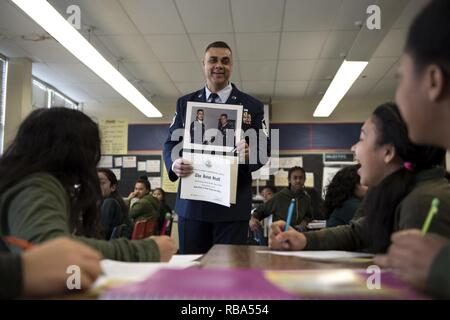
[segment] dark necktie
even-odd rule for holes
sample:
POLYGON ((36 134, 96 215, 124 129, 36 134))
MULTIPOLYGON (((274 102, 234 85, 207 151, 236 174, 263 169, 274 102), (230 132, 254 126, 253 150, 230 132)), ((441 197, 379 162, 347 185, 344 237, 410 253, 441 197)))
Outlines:
POLYGON ((211 103, 215 103, 215 102, 219 97, 217 93, 211 93, 209 97, 211 102, 211 103))

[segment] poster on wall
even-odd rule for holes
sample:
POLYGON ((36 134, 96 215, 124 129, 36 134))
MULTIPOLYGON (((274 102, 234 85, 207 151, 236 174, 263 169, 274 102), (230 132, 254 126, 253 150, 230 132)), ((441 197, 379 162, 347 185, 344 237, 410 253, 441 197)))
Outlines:
POLYGON ((128 148, 128 119, 101 119, 99 122, 99 126, 101 137, 101 150, 103 154, 108 154, 123 155, 127 154, 128 148))

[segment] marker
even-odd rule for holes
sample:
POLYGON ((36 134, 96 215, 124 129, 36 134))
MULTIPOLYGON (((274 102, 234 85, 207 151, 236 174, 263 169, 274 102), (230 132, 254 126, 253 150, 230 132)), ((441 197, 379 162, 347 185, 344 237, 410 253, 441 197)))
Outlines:
POLYGON ((288 209, 287 222, 286 220, 285 230, 283 231, 287 232, 291 223, 293 212, 295 204, 295 198, 292 198, 288 209))
POLYGON ((438 213, 439 199, 435 198, 434 197, 431 203, 430 209, 427 216, 422 228, 422 235, 424 235, 427 233, 430 226, 432 220, 435 214, 436 215, 438 213))
POLYGON ((11 236, 6 236, 2 239, 8 244, 14 246, 21 249, 25 251, 30 249, 34 247, 35 246, 31 243, 25 240, 21 239, 11 236))

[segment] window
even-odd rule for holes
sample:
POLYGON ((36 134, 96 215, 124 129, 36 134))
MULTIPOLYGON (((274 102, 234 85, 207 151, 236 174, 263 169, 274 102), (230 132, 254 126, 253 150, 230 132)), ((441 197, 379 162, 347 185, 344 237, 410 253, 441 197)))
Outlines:
POLYGON ((78 109, 79 105, 78 103, 72 100, 54 88, 42 81, 36 78, 33 78, 32 89, 32 106, 33 110, 40 108, 63 107, 74 109, 78 109))
POLYGON ((6 93, 7 70, 7 59, 1 55, 0 56, 0 154, 4 153, 3 152, 4 130, 5 113, 6 93))

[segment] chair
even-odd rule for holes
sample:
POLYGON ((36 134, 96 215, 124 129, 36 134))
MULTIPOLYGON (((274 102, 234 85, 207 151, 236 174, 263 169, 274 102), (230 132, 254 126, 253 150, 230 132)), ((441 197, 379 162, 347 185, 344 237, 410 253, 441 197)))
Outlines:
POLYGON ((157 227, 158 223, 157 219, 153 218, 148 218, 150 219, 144 219, 137 221, 134 227, 133 232, 131 238, 131 240, 138 240, 148 238, 148 237, 156 234, 157 227))
POLYGON ((126 224, 122 224, 113 228, 110 238, 110 240, 112 240, 124 237, 129 239, 130 235, 131 228, 126 224))

